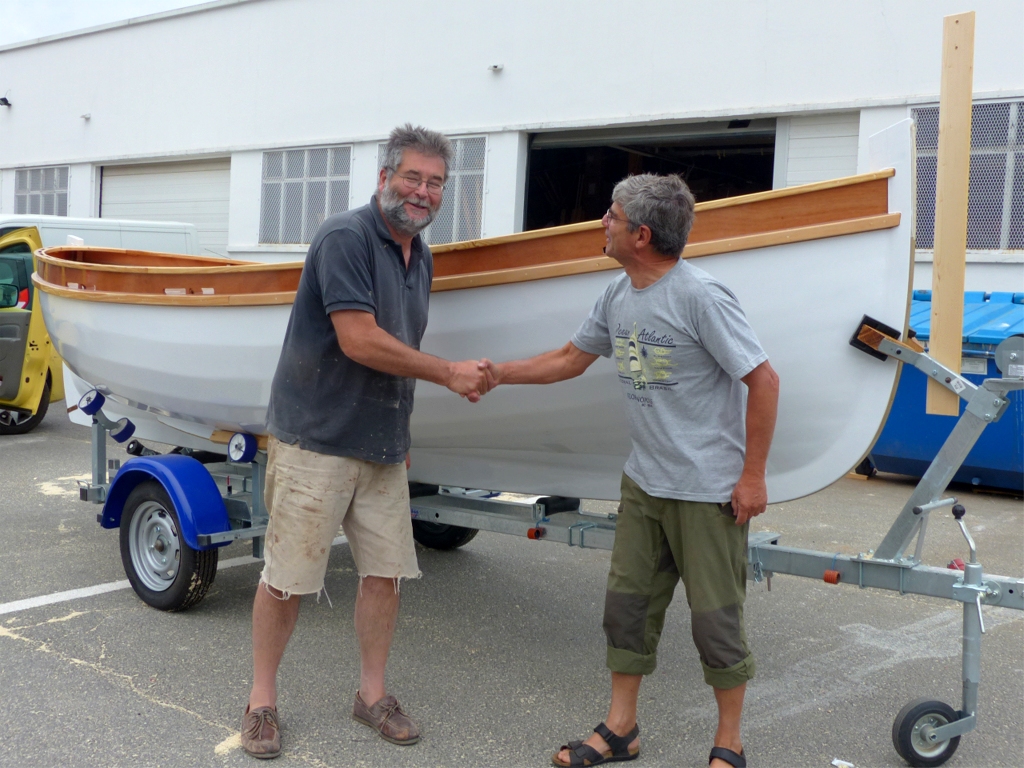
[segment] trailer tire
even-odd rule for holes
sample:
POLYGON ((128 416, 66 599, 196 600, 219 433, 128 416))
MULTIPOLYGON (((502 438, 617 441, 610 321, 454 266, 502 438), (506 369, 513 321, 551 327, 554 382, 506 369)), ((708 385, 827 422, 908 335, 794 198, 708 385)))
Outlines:
POLYGON ((475 529, 417 520, 412 520, 414 540, 425 547, 440 550, 449 550, 463 546, 474 538, 479 531, 475 529))
POLYGON ((941 701, 924 699, 919 699, 910 702, 899 712, 894 721, 892 732, 893 743, 896 750, 910 766, 939 766, 946 762, 956 751, 962 737, 958 736, 933 744, 924 737, 926 727, 937 728, 959 720, 959 714, 948 705, 941 701))
POLYGON ((212 585, 216 574, 219 549, 194 550, 182 538, 179 517, 173 503, 160 483, 152 479, 138 484, 130 493, 123 508, 120 526, 120 550, 124 568, 133 589, 143 601, 152 607, 166 611, 183 611, 201 601, 212 585))
POLYGON ((11 421, 8 425, 0 424, 0 435, 18 435, 27 433, 33 430, 41 423, 47 412, 50 399, 51 387, 49 377, 44 386, 37 412, 30 415, 24 412, 16 411, 10 411, 11 421))

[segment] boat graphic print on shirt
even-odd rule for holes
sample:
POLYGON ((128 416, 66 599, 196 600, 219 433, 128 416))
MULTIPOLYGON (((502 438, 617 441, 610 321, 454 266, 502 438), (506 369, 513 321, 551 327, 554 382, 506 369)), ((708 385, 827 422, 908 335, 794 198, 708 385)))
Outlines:
MULTIPOLYGON (((618 372, 621 379, 630 381, 634 390, 650 392, 677 385, 677 381, 673 378, 673 370, 677 365, 673 362, 674 340, 672 334, 661 334, 646 328, 638 330, 636 322, 631 329, 618 325, 616 330, 614 347, 618 372)), ((639 399, 640 405, 650 405, 643 399, 639 399)))

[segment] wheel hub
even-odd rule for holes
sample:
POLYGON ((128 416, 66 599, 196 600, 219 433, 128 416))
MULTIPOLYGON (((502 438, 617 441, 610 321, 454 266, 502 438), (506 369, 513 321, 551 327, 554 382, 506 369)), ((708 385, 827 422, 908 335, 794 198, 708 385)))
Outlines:
POLYGON ((154 501, 146 501, 136 511, 129 526, 129 552, 139 578, 148 589, 159 592, 167 590, 175 580, 180 564, 181 554, 179 536, 174 520, 162 505, 154 501))
POLYGON ((911 738, 915 750, 924 757, 931 757, 942 752, 948 740, 939 741, 935 733, 935 729, 947 724, 947 720, 938 713, 929 713, 916 722, 913 729, 911 738))

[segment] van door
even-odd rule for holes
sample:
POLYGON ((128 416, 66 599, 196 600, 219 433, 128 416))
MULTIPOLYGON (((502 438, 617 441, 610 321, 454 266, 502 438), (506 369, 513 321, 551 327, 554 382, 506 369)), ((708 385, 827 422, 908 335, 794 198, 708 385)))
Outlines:
POLYGON ((28 339, 28 332, 31 313, 27 308, 29 293, 23 289, 26 278, 23 261, 14 256, 0 253, 0 285, 13 285, 18 292, 18 306, 0 309, 0 403, 16 401, 22 381, 21 377, 28 339))
POLYGON ((45 413, 49 390, 46 373, 50 357, 51 345, 40 317, 33 323, 34 294, 30 278, 33 267, 32 252, 41 245, 37 228, 31 227, 13 231, 0 238, 0 284, 13 285, 18 293, 17 306, 0 309, 0 434, 20 433, 35 426, 39 413, 45 413))

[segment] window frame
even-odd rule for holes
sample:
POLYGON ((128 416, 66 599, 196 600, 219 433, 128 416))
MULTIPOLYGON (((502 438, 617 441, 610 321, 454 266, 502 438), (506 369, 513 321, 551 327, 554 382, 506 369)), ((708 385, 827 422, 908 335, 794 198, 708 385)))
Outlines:
MULTIPOLYGON (((994 253, 1024 248, 1024 232, 1015 231, 1013 225, 1014 202, 1019 207, 1024 205, 1024 188, 1015 190, 1015 178, 1023 173, 1020 166, 1024 159, 1024 99, 998 99, 972 102, 972 134, 970 156, 972 167, 986 162, 987 158, 1003 159, 1000 216, 998 241, 996 245, 978 244, 978 240, 984 237, 984 212, 992 212, 994 208, 981 206, 981 191, 972 190, 969 202, 968 235, 967 250, 974 252, 994 253), (1006 131, 1000 140, 991 139, 991 130, 977 130, 979 107, 1008 105, 1006 131)), ((915 233, 918 250, 931 251, 934 247, 934 214, 936 181, 928 170, 926 178, 922 176, 921 160, 927 158, 937 167, 937 126, 935 130, 933 147, 931 133, 924 139, 921 123, 922 113, 927 113, 928 120, 937 122, 939 105, 933 103, 912 108, 911 114, 918 129, 915 153, 918 168, 915 181, 918 190, 915 201, 917 210, 915 233), (922 237, 922 219, 925 226, 931 226, 933 230, 922 237), (922 198, 922 188, 927 188, 927 198, 922 198)), ((986 191, 994 190, 997 185, 991 185, 986 191)))
POLYGON ((261 154, 260 200, 258 234, 258 243, 262 246, 284 246, 309 245, 322 222, 332 215, 349 210, 351 206, 351 189, 354 149, 352 144, 322 145, 265 150, 261 154), (311 188, 319 183, 324 185, 322 217, 311 211, 311 188), (296 153, 302 153, 302 174, 290 176, 290 164, 296 153), (289 201, 287 186, 301 183, 301 199, 289 201), (318 173, 314 165, 316 152, 326 152, 323 173, 318 173), (344 151, 348 157, 344 164, 345 172, 337 172, 336 153, 344 151), (277 212, 277 220, 273 232, 266 219, 272 206, 277 212), (289 223, 289 206, 298 203, 298 222, 289 223), (267 196, 270 187, 277 187, 277 201, 270 201, 267 196), (275 157, 279 158, 280 174, 274 175, 272 165, 275 157), (298 227, 297 239, 287 239, 294 225, 298 227), (344 189, 340 207, 334 196, 339 189, 344 189), (268 239, 273 234, 276 239, 268 239))
POLYGON ((14 210, 16 214, 68 216, 70 197, 69 189, 70 179, 70 164, 58 165, 40 166, 15 170, 14 210), (53 189, 45 189, 47 172, 53 172, 53 189), (46 196, 52 196, 53 210, 48 213, 45 209, 46 196), (32 189, 33 176, 39 179, 38 188, 32 189), (38 210, 32 210, 32 200, 38 200, 38 210), (63 195, 63 212, 60 211, 61 197, 63 195))

